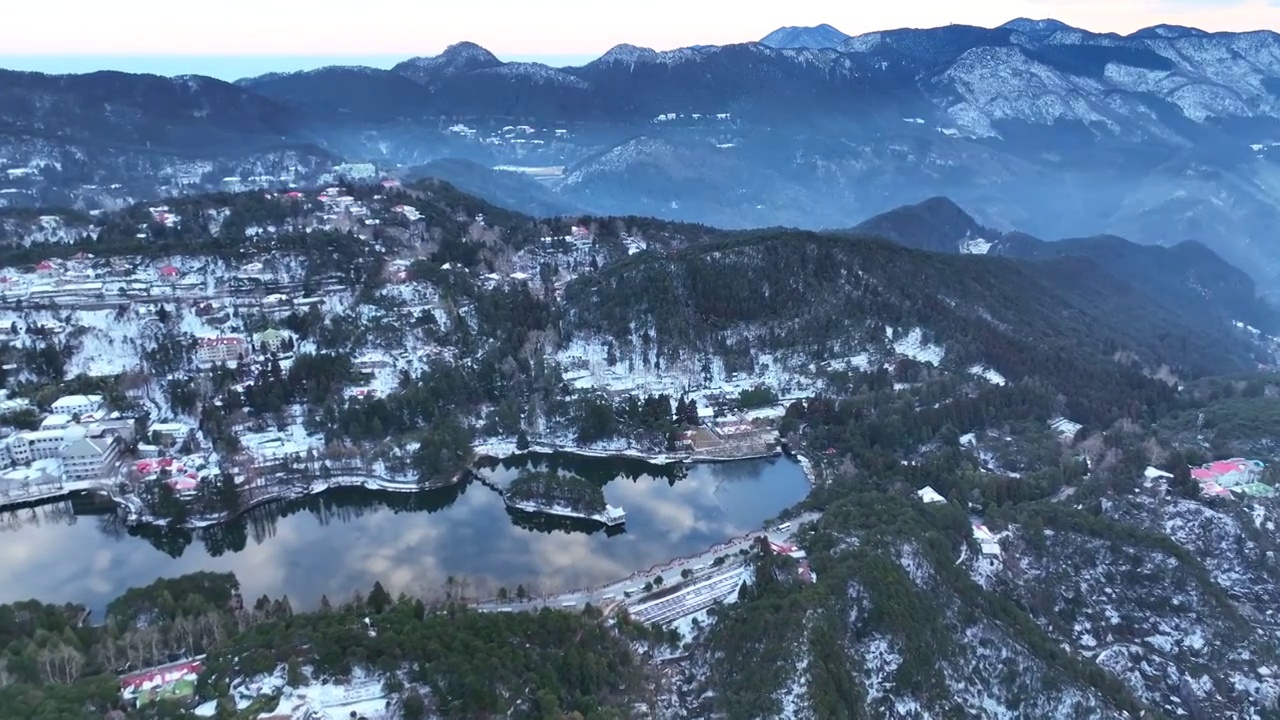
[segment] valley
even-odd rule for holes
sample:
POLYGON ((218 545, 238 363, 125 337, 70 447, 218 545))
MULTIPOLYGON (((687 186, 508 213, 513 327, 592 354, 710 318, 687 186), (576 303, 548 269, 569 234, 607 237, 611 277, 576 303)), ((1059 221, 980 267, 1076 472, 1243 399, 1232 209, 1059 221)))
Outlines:
POLYGON ((1272 577, 1277 454, 1269 439, 1277 382, 1274 315, 1249 278, 1205 249, 1143 247, 1118 239, 1053 245, 984 227, 946 199, 901 208, 839 233, 727 230, 634 217, 532 217, 498 207, 439 181, 374 180, 319 188, 166 198, 100 216, 10 219, 21 235, 80 223, 78 231, 0 250, 6 423, 3 521, 15 552, 0 555, 0 586, 91 613, 68 632, 96 650, 83 656, 63 639, 46 651, 83 659, 91 673, 30 670, 0 693, 45 686, 90 693, 90 681, 202 656, 188 681, 203 714, 220 702, 247 714, 295 701, 400 713, 420 700, 438 718, 511 704, 488 695, 457 696, 438 665, 408 660, 378 639, 393 626, 407 639, 443 614, 495 629, 573 622, 606 645, 631 636, 601 701, 628 718, 908 716, 917 712, 980 712, 984 716, 1174 716, 1188 709, 1242 719, 1275 707, 1280 651, 1272 577), (210 576, 230 578, 243 601, 209 603, 208 588, 185 597, 205 628, 197 639, 188 616, 167 615, 151 648, 131 646, 150 631, 121 614, 119 599, 210 576), (339 654, 299 640, 306 626, 344 635, 339 654), (257 642, 298 649, 279 661, 252 654, 257 642), (983 668, 1011 661, 1026 672, 993 676, 983 668))

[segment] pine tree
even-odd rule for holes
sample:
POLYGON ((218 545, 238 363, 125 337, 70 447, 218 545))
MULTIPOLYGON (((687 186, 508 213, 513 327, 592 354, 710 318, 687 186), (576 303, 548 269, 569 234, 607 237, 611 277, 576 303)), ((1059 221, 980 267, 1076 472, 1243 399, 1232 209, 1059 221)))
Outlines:
POLYGON ((516 449, 520 452, 528 451, 530 445, 530 441, 528 436, 524 430, 522 430, 517 434, 516 445, 516 449))
POLYGON ((686 406, 686 414, 684 418, 684 423, 691 426, 696 426, 699 421, 698 405, 696 399, 690 399, 686 406))
POLYGON ((367 599, 368 606, 376 613, 380 614, 390 607, 393 601, 390 595, 384 588, 378 580, 373 587, 367 599))
POLYGON ((1172 472, 1173 477, 1168 480, 1168 488, 1177 495, 1189 499, 1197 499, 1201 493, 1201 488, 1191 474, 1189 465, 1185 462, 1185 458, 1177 457, 1174 461, 1172 472))

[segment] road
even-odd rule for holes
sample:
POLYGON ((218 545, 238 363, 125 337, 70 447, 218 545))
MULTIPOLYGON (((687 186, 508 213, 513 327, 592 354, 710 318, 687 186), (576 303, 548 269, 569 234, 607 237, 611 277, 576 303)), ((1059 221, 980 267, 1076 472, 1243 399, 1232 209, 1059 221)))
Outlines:
MULTIPOLYGON (((772 529, 755 532, 709 549, 695 556, 675 559, 663 565, 639 572, 627 578, 593 589, 575 591, 536 598, 522 602, 485 602, 474 605, 475 609, 484 612, 528 612, 547 608, 568 610, 579 609, 589 603, 597 607, 605 608, 622 604, 627 590, 634 590, 636 594, 647 584, 662 576, 662 586, 669 586, 681 581, 681 571, 687 568, 694 571, 697 577, 714 575, 725 568, 710 565, 717 556, 726 556, 726 563, 737 563, 739 550, 749 548, 761 534, 767 536, 770 542, 779 543, 790 542, 801 525, 817 519, 820 515, 811 511, 789 521, 793 527, 783 533, 772 529)), ((642 595, 635 594, 627 601, 632 604, 643 599, 642 595)))

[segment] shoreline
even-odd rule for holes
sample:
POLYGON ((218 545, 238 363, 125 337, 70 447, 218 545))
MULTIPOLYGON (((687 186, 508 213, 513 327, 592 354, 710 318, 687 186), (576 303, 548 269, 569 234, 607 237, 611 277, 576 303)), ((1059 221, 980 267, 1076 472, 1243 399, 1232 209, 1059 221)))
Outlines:
POLYGON ((277 492, 269 493, 245 503, 233 513, 193 518, 175 526, 166 518, 152 516, 140 507, 112 494, 106 495, 125 512, 125 523, 130 526, 147 525, 162 527, 176 527, 192 530, 196 530, 228 523, 252 510, 274 504, 320 495, 331 490, 350 488, 362 488, 367 490, 408 494, 448 489, 462 481, 469 470, 461 473, 449 482, 424 486, 416 483, 394 482, 380 476, 348 473, 322 478, 318 475, 310 476, 294 476, 299 483, 277 492))
POLYGON ((587 514, 564 507, 552 505, 544 505, 534 502, 512 500, 504 495, 503 500, 506 506, 526 513, 541 514, 586 520, 610 527, 624 524, 626 522, 610 522, 604 513, 587 514))
MULTIPOLYGON (((502 462, 511 458, 531 454, 562 454, 580 457, 639 461, 657 466, 713 464, 765 459, 786 456, 799 464, 811 488, 818 484, 812 462, 803 455, 791 452, 783 446, 767 452, 750 452, 742 455, 724 456, 644 451, 629 448, 619 449, 570 446, 541 442, 531 442, 526 450, 517 450, 514 442, 496 441, 477 445, 471 465, 447 482, 421 485, 416 482, 400 482, 369 473, 344 472, 323 478, 318 474, 295 475, 281 479, 282 489, 249 500, 234 512, 213 516, 193 517, 176 526, 167 519, 154 516, 145 510, 135 496, 121 496, 104 486, 66 488, 49 497, 34 501, 36 505, 45 504, 40 500, 55 500, 75 493, 86 492, 107 498, 123 513, 125 523, 131 526, 146 525, 196 530, 228 523, 252 510, 275 503, 302 499, 336 489, 352 488, 399 493, 430 492, 454 487, 474 471, 475 464, 482 460, 502 462), (287 484, 291 478, 294 484, 287 484)), ((605 522, 597 518, 573 515, 584 519, 605 522)), ((531 512, 549 511, 519 508, 531 512)), ((564 513, 549 512, 555 516, 564 513)))
POLYGON ((631 449, 612 449, 562 445, 531 441, 526 449, 518 450, 513 442, 499 441, 490 443, 483 443, 475 449, 476 459, 487 459, 500 462, 518 456, 532 454, 561 454, 592 458, 636 460, 659 466, 709 464, 761 459, 789 455, 783 448, 763 452, 751 452, 743 455, 721 456, 690 453, 657 452, 631 449))

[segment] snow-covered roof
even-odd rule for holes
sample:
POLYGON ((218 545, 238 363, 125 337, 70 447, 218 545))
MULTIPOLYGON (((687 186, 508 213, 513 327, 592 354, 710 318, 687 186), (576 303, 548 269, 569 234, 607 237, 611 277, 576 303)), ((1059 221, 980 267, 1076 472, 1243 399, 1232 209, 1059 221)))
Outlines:
POLYGON ((54 428, 65 427, 73 422, 73 418, 70 414, 59 413, 47 416, 41 423, 41 428, 54 428))
POLYGON ((104 396, 95 394, 96 395, 75 395, 62 397, 52 403, 51 408, 55 413, 65 409, 72 409, 85 406, 92 406, 101 405, 104 400, 104 396))
POLYGON ((926 486, 916 492, 917 496, 926 504, 932 504, 945 503, 945 499, 930 486, 926 486))

